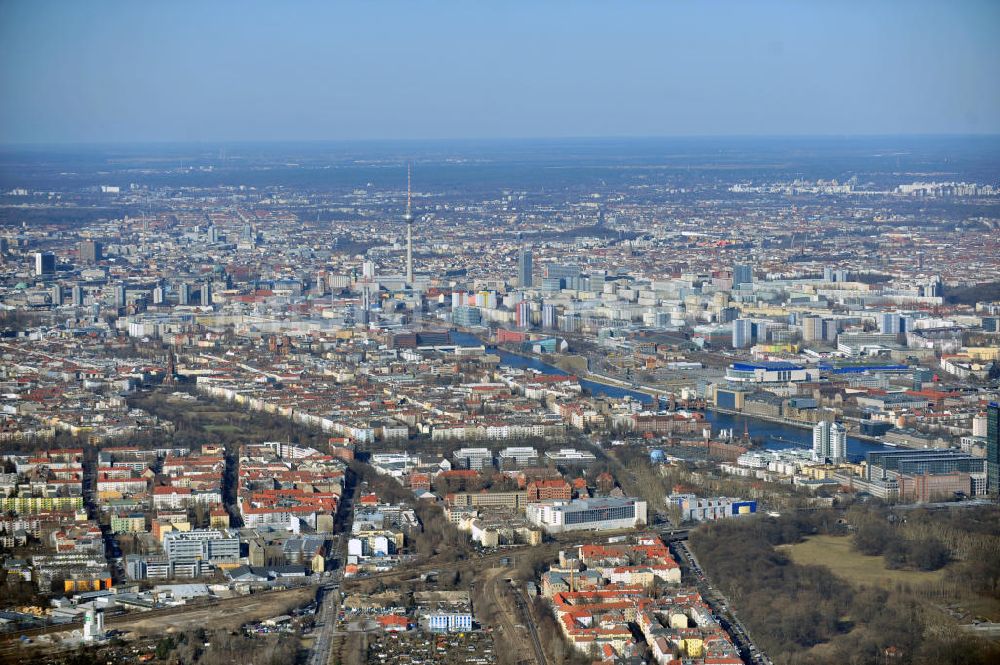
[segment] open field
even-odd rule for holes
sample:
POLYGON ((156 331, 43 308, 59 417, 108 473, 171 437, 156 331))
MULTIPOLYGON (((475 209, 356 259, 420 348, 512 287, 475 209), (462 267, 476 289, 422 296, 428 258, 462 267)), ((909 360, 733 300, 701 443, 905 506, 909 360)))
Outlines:
MULTIPOLYGON (((132 613, 127 615, 109 617, 106 622, 106 628, 133 634, 131 638, 148 638, 202 627, 233 630, 248 622, 276 616, 287 613, 290 609, 307 604, 315 597, 315 587, 309 586, 288 590, 257 594, 221 600, 207 605, 179 607, 174 610, 132 613)), ((80 627, 79 623, 65 626, 51 626, 41 633, 31 633, 34 643, 22 646, 17 640, 18 632, 6 634, 0 645, 0 663, 30 661, 34 649, 54 650, 60 648, 61 641, 75 632, 76 638, 71 647, 78 643, 80 627)))
MULTIPOLYGON (((776 548, 788 555, 796 564, 810 564, 826 566, 836 575, 858 586, 869 585, 887 588, 897 583, 908 583, 913 589, 935 585, 939 582, 946 581, 950 573, 951 565, 936 571, 929 572, 909 570, 887 570, 881 556, 867 556, 852 550, 850 536, 810 536, 800 544, 780 546, 776 548)), ((975 620, 1000 622, 1000 603, 997 599, 959 590, 959 596, 948 601, 942 599, 936 602, 942 612, 947 611, 951 618, 961 623, 969 623, 975 620)))
POLYGON ((853 550, 850 537, 819 535, 812 536, 797 544, 781 546, 777 548, 787 554, 795 563, 805 565, 809 564, 826 566, 836 575, 856 585, 874 585, 887 587, 898 582, 919 585, 939 582, 946 576, 948 567, 930 572, 907 570, 890 570, 885 568, 882 556, 867 556, 853 550))
POLYGON ((142 618, 141 614, 131 620, 116 622, 111 626, 120 630, 133 631, 139 634, 155 634, 192 629, 207 625, 213 628, 227 628, 234 629, 253 620, 268 618, 286 613, 292 608, 308 604, 315 596, 315 587, 303 587, 286 591, 262 594, 225 600, 214 605, 191 611, 163 617, 142 618))

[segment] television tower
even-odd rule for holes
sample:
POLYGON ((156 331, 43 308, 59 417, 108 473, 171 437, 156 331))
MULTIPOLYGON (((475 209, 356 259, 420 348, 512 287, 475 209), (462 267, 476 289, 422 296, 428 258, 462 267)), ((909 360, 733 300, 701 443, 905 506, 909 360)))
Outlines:
POLYGON ((407 165, 407 198, 406 211, 404 215, 404 220, 406 223, 406 284, 413 284, 413 267, 412 242, 413 218, 411 204, 411 168, 409 162, 407 165))

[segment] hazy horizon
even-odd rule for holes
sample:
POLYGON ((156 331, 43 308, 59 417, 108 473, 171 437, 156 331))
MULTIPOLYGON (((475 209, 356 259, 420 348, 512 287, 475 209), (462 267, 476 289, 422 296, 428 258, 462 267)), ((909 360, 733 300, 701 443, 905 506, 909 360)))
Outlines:
POLYGON ((320 3, 82 3, 12 1, 0 5, 0 145, 49 144, 404 141, 710 137, 976 136, 1000 134, 1000 90, 992 70, 1000 55, 1000 3, 973 1, 951 5, 924 1, 822 5, 791 2, 627 3, 613 6, 595 2, 491 5, 448 2, 320 3))
POLYGON ((920 133, 790 134, 714 134, 551 136, 526 136, 489 137, 481 136, 455 137, 381 137, 290 139, 206 139, 178 140, 173 139, 155 140, 107 140, 60 142, 27 141, 21 142, 0 142, 0 149, 21 148, 89 148, 160 146, 205 146, 218 147, 248 145, 265 145, 286 146, 290 145, 331 144, 423 143, 430 144, 469 143, 567 142, 662 141, 711 141, 722 140, 745 141, 860 140, 899 139, 903 140, 964 139, 1000 139, 1000 131, 988 132, 920 133))

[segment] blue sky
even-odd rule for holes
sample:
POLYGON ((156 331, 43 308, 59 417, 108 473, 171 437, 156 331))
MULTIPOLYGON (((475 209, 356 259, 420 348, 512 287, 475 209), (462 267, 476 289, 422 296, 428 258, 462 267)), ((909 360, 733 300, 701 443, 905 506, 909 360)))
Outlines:
POLYGON ((718 135, 1000 133, 1000 2, 847 1, 829 2, 790 1, 528 2, 225 2, 61 2, 0 0, 0 143, 283 140, 718 135))

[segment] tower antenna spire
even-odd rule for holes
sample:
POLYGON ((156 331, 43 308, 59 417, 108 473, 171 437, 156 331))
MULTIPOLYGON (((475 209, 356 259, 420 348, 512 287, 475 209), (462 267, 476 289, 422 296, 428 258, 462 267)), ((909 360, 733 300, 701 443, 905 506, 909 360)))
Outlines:
POLYGON ((407 204, 404 219, 406 226, 406 273, 405 278, 408 285, 413 285, 413 250, 412 241, 413 219, 411 201, 411 163, 407 162, 407 204))

